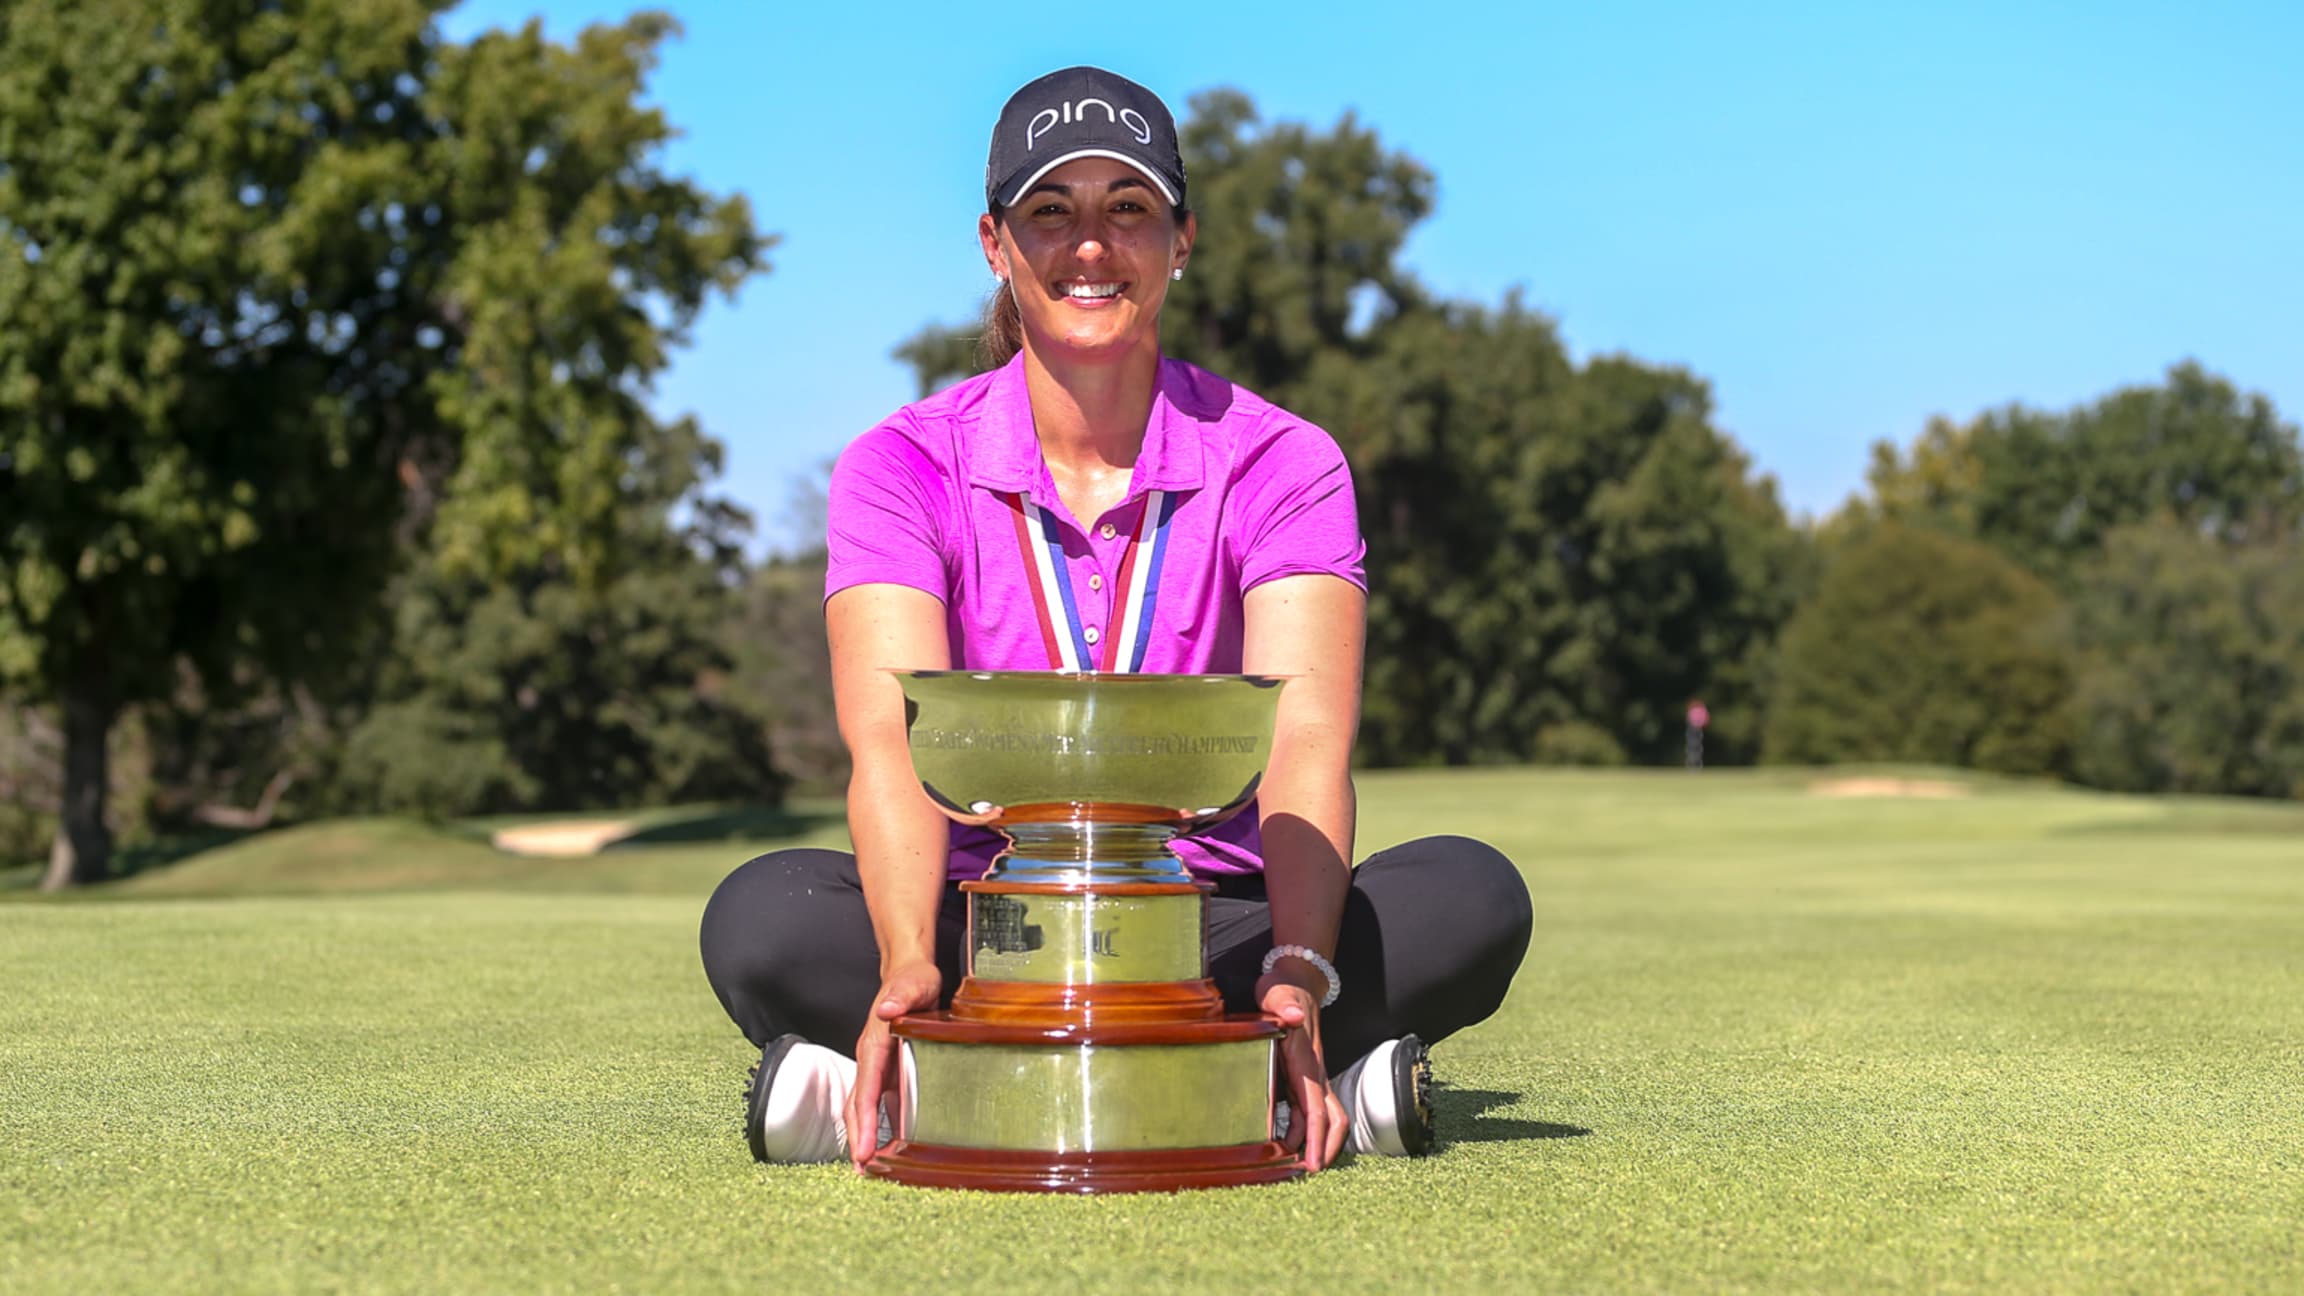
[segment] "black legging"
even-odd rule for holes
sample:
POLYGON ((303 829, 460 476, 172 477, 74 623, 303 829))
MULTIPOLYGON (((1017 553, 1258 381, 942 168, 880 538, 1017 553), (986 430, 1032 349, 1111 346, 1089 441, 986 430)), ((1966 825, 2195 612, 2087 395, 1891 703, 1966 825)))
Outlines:
MULTIPOLYGON (((1405 843, 1372 856, 1353 871, 1335 958, 1343 993, 1320 1017, 1324 1049, 1332 1069, 1339 1069, 1385 1040, 1413 1033, 1429 1044, 1485 1019, 1499 1006, 1527 949, 1533 912, 1526 886, 1510 861, 1490 846, 1467 838, 1442 835, 1405 843)), ((878 953, 853 855, 827 849, 791 849, 763 855, 737 868, 717 889, 702 915, 701 946, 705 971, 725 1010, 756 1046, 788 1032, 850 1054, 879 986, 878 953)), ((1210 972, 1231 1012, 1252 1011, 1262 958, 1271 946, 1270 918, 1261 875, 1217 877, 1218 892, 1207 902, 1210 972)), ((966 910, 961 891, 948 887, 938 918, 936 950, 947 1005, 960 980, 966 910)))

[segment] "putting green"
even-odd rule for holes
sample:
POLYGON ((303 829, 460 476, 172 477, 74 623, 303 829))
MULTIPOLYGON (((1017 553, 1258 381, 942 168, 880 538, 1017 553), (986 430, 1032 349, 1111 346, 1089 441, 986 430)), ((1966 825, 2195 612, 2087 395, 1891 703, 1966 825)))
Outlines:
POLYGON ((840 1167, 756 1168, 736 1128, 746 1051, 711 1000, 693 954, 702 888, 756 845, 617 850, 587 861, 508 861, 404 825, 326 825, 217 850, 92 902, 0 904, 0 1280, 9 1291, 841 1290, 886 1284, 990 1290, 1810 1289, 2281 1290, 2304 1280, 2304 811, 2212 801, 2144 801, 2000 784, 1957 798, 1812 796, 1807 774, 1596 774, 1478 771, 1364 777, 1362 848, 1441 828, 1495 839, 1523 863, 1538 903, 1537 944, 1501 1017, 1438 1048, 1443 1150, 1426 1161, 1363 1160, 1298 1184, 1155 1198, 1077 1200, 938 1193, 861 1180, 840 1167))

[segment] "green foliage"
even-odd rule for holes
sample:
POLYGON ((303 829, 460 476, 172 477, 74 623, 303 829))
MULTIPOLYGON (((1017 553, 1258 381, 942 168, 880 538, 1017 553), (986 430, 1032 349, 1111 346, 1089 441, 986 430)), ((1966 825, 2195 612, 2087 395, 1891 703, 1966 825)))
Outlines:
POLYGON ((1536 763, 1550 765, 1605 767, 1625 765, 1626 756, 1621 746, 1607 731, 1586 722, 1570 720, 1551 725, 1537 732, 1531 745, 1531 757, 1536 763))
POLYGON ((1504 310, 1417 311, 1390 329, 1385 350, 1312 403, 1354 460, 1371 573, 1370 685, 1363 741, 1375 762, 1531 760, 1539 734, 1568 723, 1598 726, 1633 761, 1675 761, 1687 702, 1700 695, 1713 707, 1715 759, 1750 759, 1755 753, 1770 646, 1804 579, 1805 553, 1766 483, 1752 479, 1746 459, 1709 426, 1709 394, 1694 377, 1615 358, 1572 369, 1549 324, 1508 302, 1504 310))
POLYGON ((1990 548, 1928 529, 1885 523, 1836 553, 1813 596, 1785 628, 1765 750, 1773 761, 1806 763, 1877 761, 1936 763, 2018 774, 2052 773, 2062 768, 2070 743, 2071 673, 2062 636, 2062 606, 2049 586, 1990 548))
POLYGON ((547 557, 497 580, 475 580, 453 557, 436 553, 402 582, 394 602, 396 623, 364 716, 352 727, 329 795, 339 804, 436 816, 519 810, 589 810, 657 803, 727 800, 773 803, 783 792, 761 718, 731 694, 726 615, 741 569, 737 545, 747 518, 702 490, 718 463, 718 447, 686 422, 669 426, 623 474, 620 514, 599 549, 617 562, 603 586, 577 579, 547 557))
POLYGON ((289 7, 163 6, 123 3, 15 7, 0 38, 0 438, 14 464, 0 484, 0 673, 40 697, 75 692, 104 711, 169 690, 179 657, 209 672, 244 654, 307 666, 341 643, 352 621, 342 592, 374 581, 386 565, 396 489, 387 467, 409 435, 383 418, 378 386, 393 381, 383 355, 361 343, 407 326, 410 301, 357 246, 366 239, 339 196, 347 181, 401 165, 423 114, 410 90, 430 15, 423 4, 376 4, 304 15, 289 7))
POLYGON ((1372 354, 1384 323, 1422 295, 1394 259, 1411 230, 1431 210, 1434 179, 1422 164, 1404 154, 1390 153, 1348 114, 1326 133, 1295 123, 1262 124, 1249 98, 1235 90, 1197 94, 1179 134, 1201 231, 1186 277, 1172 288, 1161 322, 1166 350, 1293 408, 1335 375, 1338 360, 1372 354))
POLYGON ((438 189, 429 198, 457 239, 434 292, 453 350, 453 363, 429 367, 428 386, 443 420, 462 434, 432 541, 447 569, 486 577, 549 563, 592 585, 611 578, 634 473, 664 435, 644 406, 645 394, 712 291, 729 292, 764 265, 765 248, 742 197, 717 198, 660 170, 660 151, 672 130, 659 112, 638 104, 657 46, 674 28, 663 14, 640 14, 617 26, 589 27, 570 48, 552 45, 535 22, 519 33, 490 33, 465 46, 440 45, 429 107, 450 123, 425 159, 438 189))
POLYGON ((828 793, 845 787, 849 769, 848 753, 838 731, 831 682, 831 665, 824 621, 825 555, 819 551, 774 559, 752 570, 735 601, 728 638, 734 665, 729 692, 733 701, 763 718, 776 766, 799 787, 828 793))
MULTIPOLYGON (((2304 441, 2268 402, 2189 362, 2173 366, 2160 386, 2126 388, 2060 414, 2011 406, 1960 424, 1936 418, 1907 450, 1875 446, 1869 498, 1856 501, 1827 528, 1834 546, 1855 545, 1884 525, 1925 527, 1985 545, 2056 585, 2073 605, 2068 667, 2075 688, 2069 772, 2085 781, 2117 789, 2239 792, 2275 796, 2304 795, 2304 727, 2295 698, 2304 678, 2297 656, 2304 639, 2294 540, 2304 519, 2304 441)), ((1846 753, 1852 738, 1819 738, 1811 715, 1785 720, 1786 751, 1846 753)), ((2063 743, 2067 730, 2056 722, 2027 747, 2043 752, 2063 743)), ((1881 638, 1844 651, 1890 653, 1894 640, 1881 638)), ((1885 671, 1884 665, 1845 662, 1841 673, 1885 671)))
POLYGON ((1870 499, 1856 505, 1854 523, 1881 518, 1931 525, 1984 542, 2068 590, 2078 570, 2097 558, 2112 530, 2161 517, 2228 544, 2292 533, 2304 516, 2304 456, 2295 426, 2283 423, 2268 400, 2188 362, 2172 367, 2161 386, 2126 388, 2060 415, 2015 406, 1989 412, 1964 425, 1934 419, 1906 455, 1885 442, 1874 446, 1870 499))
POLYGON ((2102 557, 2081 570, 2073 608, 2078 657, 2076 774, 2095 785, 2126 791, 2239 793, 2304 799, 2304 567, 2291 537, 2235 548, 2221 545, 2192 528, 2164 522, 2112 532, 2102 557))
POLYGON ((213 697, 331 674, 375 630, 377 598, 401 545, 426 529, 442 569, 483 581, 551 568, 597 592, 615 581, 624 478, 660 435, 641 398, 707 296, 760 269, 766 246, 743 205, 665 176, 655 160, 671 128, 637 99, 670 20, 646 13, 555 47, 537 27, 454 45, 438 35, 435 0, 91 2, 11 8, 0 30, 0 449, 0 684, 65 713, 68 875, 94 877, 104 870, 104 737, 123 706, 171 696, 188 665, 213 697))
POLYGON ((596 594, 563 580, 522 587, 484 587, 424 578, 402 598, 395 667, 386 675, 379 702, 350 733, 333 795, 351 803, 439 817, 484 812, 605 809, 652 803, 717 800, 773 801, 781 791, 759 720, 715 696, 708 680, 729 667, 714 635, 723 595, 708 572, 671 570, 625 574, 596 594))
POLYGON ((47 851, 55 830, 54 806, 57 802, 56 734, 44 731, 41 714, 29 708, 0 704, 0 866, 35 860, 47 851))

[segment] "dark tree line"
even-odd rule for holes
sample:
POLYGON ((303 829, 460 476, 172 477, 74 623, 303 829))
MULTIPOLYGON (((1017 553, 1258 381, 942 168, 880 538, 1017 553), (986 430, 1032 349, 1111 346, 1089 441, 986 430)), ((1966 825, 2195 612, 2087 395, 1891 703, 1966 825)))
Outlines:
POLYGON ((1996 409, 1963 424, 1935 420, 1907 450, 1878 446, 1869 488, 1826 527, 1829 567, 1818 592, 1787 628, 1769 752, 1787 760, 1911 759, 2064 776, 2115 789, 2304 797, 2304 446, 2269 403, 2188 362, 2172 367, 2161 384, 2124 389, 2066 412, 1996 409), (1910 594, 1888 606, 1877 588, 1893 578, 1910 594), (1895 690, 1871 687, 1870 677, 1897 666, 1895 690), (1907 645, 1891 663, 1887 643, 1907 645))

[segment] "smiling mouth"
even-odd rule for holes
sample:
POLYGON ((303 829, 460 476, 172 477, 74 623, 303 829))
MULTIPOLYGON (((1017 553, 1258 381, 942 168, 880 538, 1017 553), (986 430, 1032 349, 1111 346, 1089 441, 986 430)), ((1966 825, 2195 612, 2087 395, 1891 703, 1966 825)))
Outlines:
POLYGON ((1061 296, 1073 300, 1106 300, 1117 296, 1124 290, 1124 284, 1117 282, 1088 283, 1084 282, 1070 282, 1056 285, 1061 296))

